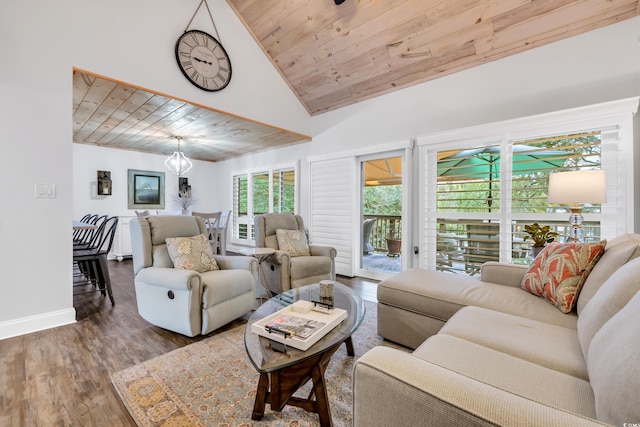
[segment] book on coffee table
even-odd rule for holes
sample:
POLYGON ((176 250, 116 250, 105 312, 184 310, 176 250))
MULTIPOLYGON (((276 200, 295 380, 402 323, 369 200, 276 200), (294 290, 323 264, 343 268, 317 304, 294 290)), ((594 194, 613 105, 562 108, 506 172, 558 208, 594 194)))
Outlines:
POLYGON ((269 339, 297 349, 305 351, 338 325, 342 321, 347 318, 347 311, 339 308, 333 308, 329 313, 314 311, 310 311, 305 313, 295 312, 289 307, 285 307, 277 312, 253 323, 251 327, 252 332, 269 339))

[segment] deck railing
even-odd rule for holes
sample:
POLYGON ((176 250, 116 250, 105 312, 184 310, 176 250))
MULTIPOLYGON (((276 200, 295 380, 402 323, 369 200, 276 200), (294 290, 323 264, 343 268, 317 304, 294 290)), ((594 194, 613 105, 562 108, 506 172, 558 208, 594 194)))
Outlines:
POLYGON ((394 238, 400 240, 402 235, 402 217, 394 215, 365 215, 364 220, 372 218, 376 219, 369 241, 370 244, 374 247, 374 251, 383 253, 387 252, 387 244, 386 240, 388 236, 394 236, 394 238))

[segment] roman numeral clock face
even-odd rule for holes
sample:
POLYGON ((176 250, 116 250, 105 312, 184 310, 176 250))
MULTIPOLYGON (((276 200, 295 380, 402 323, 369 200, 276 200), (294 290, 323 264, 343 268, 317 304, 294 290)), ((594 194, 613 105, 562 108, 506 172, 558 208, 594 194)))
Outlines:
POLYGON ((212 36, 202 31, 196 30, 190 30, 181 35, 176 44, 175 52, 178 65, 183 74, 192 84, 201 89, 207 91, 218 91, 224 88, 229 84, 231 77, 231 64, 228 54, 218 40, 212 36))

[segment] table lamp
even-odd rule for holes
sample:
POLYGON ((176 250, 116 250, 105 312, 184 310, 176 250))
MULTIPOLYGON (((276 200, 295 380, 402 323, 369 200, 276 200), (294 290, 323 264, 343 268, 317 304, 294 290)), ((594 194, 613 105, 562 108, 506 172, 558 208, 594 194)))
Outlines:
POLYGON ((583 220, 581 204, 588 203, 601 203, 606 202, 606 179, 604 170, 577 170, 579 171, 559 172, 549 174, 548 203, 567 204, 571 205, 571 214, 569 221, 572 227, 568 241, 582 241, 583 233, 581 227, 583 220))

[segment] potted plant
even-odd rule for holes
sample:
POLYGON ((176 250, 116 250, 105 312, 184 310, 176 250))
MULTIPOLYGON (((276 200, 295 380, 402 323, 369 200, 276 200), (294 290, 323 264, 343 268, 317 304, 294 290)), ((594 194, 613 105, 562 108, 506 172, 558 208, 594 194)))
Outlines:
POLYGON ((180 206, 181 206, 183 215, 188 213, 188 208, 196 203, 198 200, 193 197, 190 189, 183 189, 179 191, 178 197, 174 197, 180 206))
POLYGON ((541 250, 545 247, 547 243, 552 243, 559 234, 556 232, 551 230, 551 227, 547 225, 541 227, 538 223, 534 223, 531 225, 525 225, 524 230, 527 235, 524 238, 525 241, 530 240, 533 242, 532 247, 533 256, 536 257, 541 250))
POLYGON ((400 256, 401 250, 401 245, 402 243, 399 230, 396 229, 396 221, 391 219, 389 231, 387 235, 386 240, 388 252, 388 256, 400 256))

